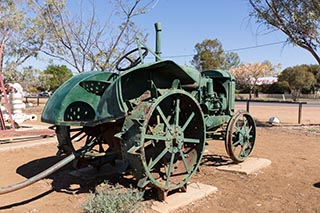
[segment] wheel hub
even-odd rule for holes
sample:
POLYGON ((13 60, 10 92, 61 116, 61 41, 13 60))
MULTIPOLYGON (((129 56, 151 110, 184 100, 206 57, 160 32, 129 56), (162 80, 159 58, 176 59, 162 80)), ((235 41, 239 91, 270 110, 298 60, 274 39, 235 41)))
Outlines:
POLYGON ((174 126, 174 125, 169 128, 166 134, 166 140, 165 144, 168 149, 170 153, 177 153, 181 150, 183 146, 184 136, 183 130, 178 126, 174 126))

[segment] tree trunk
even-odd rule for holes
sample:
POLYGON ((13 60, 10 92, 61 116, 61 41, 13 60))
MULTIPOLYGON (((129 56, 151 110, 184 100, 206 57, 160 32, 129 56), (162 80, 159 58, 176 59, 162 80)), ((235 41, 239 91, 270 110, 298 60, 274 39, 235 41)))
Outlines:
POLYGON ((0 74, 2 74, 2 73, 3 69, 2 71, 3 63, 3 49, 5 41, 5 37, 1 42, 0 47, 0 74))
POLYGON ((297 44, 304 49, 305 49, 311 53, 312 55, 316 60, 319 65, 320 65, 320 58, 316 51, 311 47, 304 45, 303 45, 297 44))

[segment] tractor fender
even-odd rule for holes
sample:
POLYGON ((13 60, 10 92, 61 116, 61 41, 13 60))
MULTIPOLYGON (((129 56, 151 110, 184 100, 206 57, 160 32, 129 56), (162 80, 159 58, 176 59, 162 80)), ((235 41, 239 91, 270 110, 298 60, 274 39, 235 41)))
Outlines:
POLYGON ((108 72, 94 71, 82 73, 71 78, 59 87, 48 100, 46 104, 41 117, 41 121, 57 125, 66 125, 70 126, 72 125, 89 126, 93 123, 96 116, 96 109, 104 92, 115 79, 117 78, 118 74, 108 72))

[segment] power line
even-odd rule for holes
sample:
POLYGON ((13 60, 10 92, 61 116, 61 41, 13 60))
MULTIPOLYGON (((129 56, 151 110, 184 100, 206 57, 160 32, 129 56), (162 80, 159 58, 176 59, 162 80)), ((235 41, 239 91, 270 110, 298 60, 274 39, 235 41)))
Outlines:
POLYGON ((278 42, 269 43, 265 44, 252 46, 240 48, 228 50, 226 50, 226 52, 237 51, 245 50, 250 49, 258 48, 267 46, 271 46, 281 44, 283 44, 287 41, 280 41, 278 42))
MULTIPOLYGON (((279 44, 283 44, 287 41, 280 41, 278 42, 266 43, 266 44, 251 46, 246 47, 238 48, 227 50, 224 51, 226 52, 230 52, 246 50, 258 48, 269 46, 277 45, 279 44)), ((186 54, 184 55, 179 55, 167 56, 163 56, 163 58, 175 58, 190 57, 195 55, 193 54, 186 54)))

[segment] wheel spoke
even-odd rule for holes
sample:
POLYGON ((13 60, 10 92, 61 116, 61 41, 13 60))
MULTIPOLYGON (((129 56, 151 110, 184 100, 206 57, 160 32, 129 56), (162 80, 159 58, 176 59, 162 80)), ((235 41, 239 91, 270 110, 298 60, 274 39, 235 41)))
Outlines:
POLYGON ((70 128, 70 130, 68 131, 72 132, 76 132, 80 131, 83 132, 83 128, 70 128))
POLYGON ((191 172, 191 171, 188 164, 187 163, 186 159, 184 155, 184 153, 181 149, 180 152, 180 154, 185 167, 188 174, 192 173, 191 172))
POLYGON ((158 140, 156 141, 162 140, 166 140, 166 137, 164 136, 159 135, 155 135, 145 134, 145 139, 154 140, 158 140))
POLYGON ((74 135, 73 134, 71 138, 70 136, 70 140, 72 141, 75 140, 75 142, 81 141, 86 135, 87 134, 85 134, 79 138, 77 140, 76 138, 85 132, 83 131, 81 131, 79 132, 74 135))
POLYGON ((241 127, 239 127, 235 125, 234 128, 236 131, 234 132, 240 132, 241 134, 241 127))
POLYGON ((171 175, 174 162, 175 153, 172 153, 171 156, 170 164, 168 170, 167 171, 167 175, 166 186, 170 185, 169 184, 171 175))
POLYGON ((85 144, 87 144, 92 140, 92 136, 87 136, 85 144))
POLYGON ((198 143, 196 144, 200 143, 200 139, 186 138, 184 138, 183 141, 185 143, 198 143))
POLYGON ((161 159, 168 151, 168 148, 165 148, 157 157, 154 161, 151 162, 148 168, 151 170, 161 159))
POLYGON ((249 140, 245 143, 247 146, 247 148, 251 149, 252 147, 252 145, 250 141, 249 140))
POLYGON ((241 145, 240 156, 243 157, 247 157, 247 155, 245 151, 246 151, 245 147, 245 143, 242 147, 241 145))
POLYGON ((244 119, 243 123, 243 127, 246 127, 248 123, 248 120, 246 119, 244 119))
POLYGON ((145 142, 144 143, 144 147, 146 147, 152 144, 154 146, 155 146, 154 143, 154 141, 153 140, 149 140, 145 142))
POLYGON ((241 140, 240 139, 236 141, 231 144, 235 147, 241 144, 241 140))
POLYGON ((193 118, 195 115, 195 114, 193 111, 185 123, 182 128, 182 131, 184 131, 190 123, 193 118))
POLYGON ((179 125, 179 121, 180 107, 180 100, 178 97, 176 101, 175 114, 175 125, 178 126, 179 125))
POLYGON ((161 110, 160 106, 157 106, 156 108, 160 115, 162 119, 167 127, 170 127, 170 125, 162 110, 161 110))

